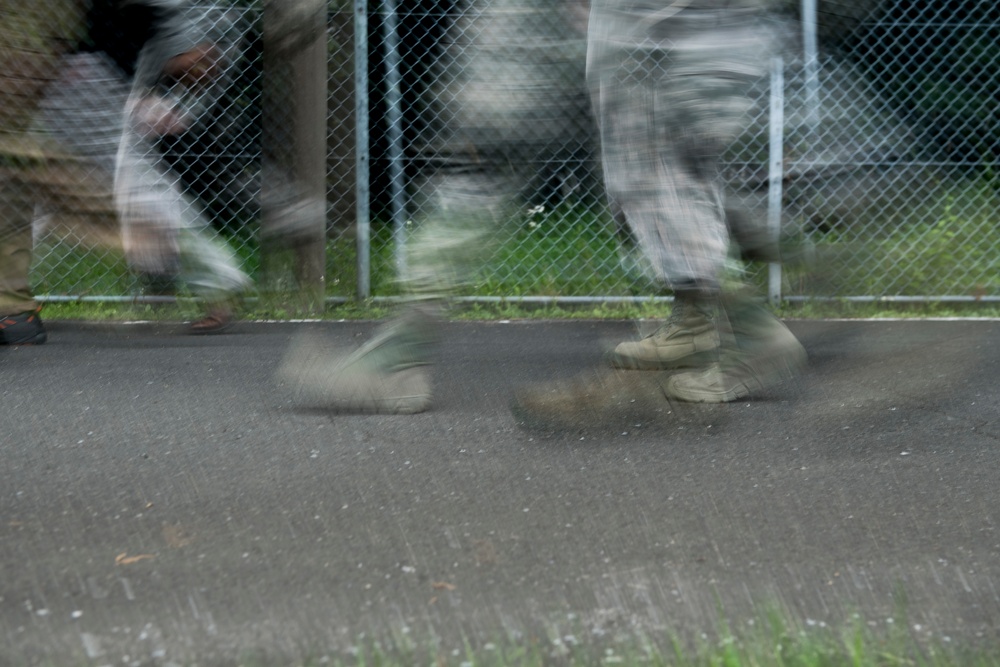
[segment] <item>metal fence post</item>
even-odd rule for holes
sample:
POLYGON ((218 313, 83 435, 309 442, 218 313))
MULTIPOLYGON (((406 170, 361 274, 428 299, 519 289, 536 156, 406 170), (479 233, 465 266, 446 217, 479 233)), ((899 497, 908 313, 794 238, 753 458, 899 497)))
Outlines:
POLYGON ((819 88, 817 30, 817 0, 802 0, 801 11, 803 38, 807 123, 810 131, 815 131, 819 122, 819 88))
POLYGON ((391 196, 391 206, 394 236, 396 271, 401 279, 405 277, 406 269, 406 217, 402 99, 400 65, 401 58, 398 30, 397 0, 383 0, 383 23, 385 50, 387 126, 391 196))
POLYGON ((355 80, 356 154, 356 191, 357 195, 356 210, 357 260, 357 298, 362 301, 371 297, 371 255, 370 200, 370 165, 369 126, 368 29, 367 0, 355 0, 354 7, 355 38, 354 40, 355 80))
MULTIPOLYGON (((772 60, 770 83, 769 148, 768 203, 768 229, 777 243, 780 237, 782 212, 783 175, 784 77, 784 65, 782 57, 777 57, 772 60)), ((782 274, 781 263, 771 262, 768 267, 768 299, 773 304, 780 302, 782 295, 782 274)))

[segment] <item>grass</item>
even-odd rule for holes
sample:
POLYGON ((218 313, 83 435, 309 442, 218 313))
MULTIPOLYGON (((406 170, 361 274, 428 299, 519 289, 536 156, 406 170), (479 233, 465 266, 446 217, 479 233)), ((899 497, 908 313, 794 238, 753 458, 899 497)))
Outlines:
POLYGON ((266 649, 243 651, 239 657, 219 663, 243 667, 906 667, 994 667, 1000 664, 1000 649, 994 645, 971 645, 941 637, 918 636, 919 632, 907 627, 878 632, 855 616, 839 628, 810 620, 805 627, 791 626, 777 613, 734 632, 724 626, 719 633, 687 641, 667 634, 660 638, 641 638, 592 640, 583 635, 509 637, 495 640, 466 641, 461 648, 445 648, 440 640, 420 643, 405 635, 386 643, 363 636, 352 646, 335 650, 309 650, 307 658, 277 657, 266 649))
MULTIPOLYGON (((953 182, 915 211, 881 211, 882 217, 861 231, 836 228, 811 235, 816 260, 804 265, 784 268, 782 293, 801 300, 783 302, 777 310, 785 317, 998 317, 1000 303, 935 301, 934 295, 970 298, 1000 296, 1000 229, 991 218, 1000 206, 1000 197, 990 181, 985 179, 953 182), (892 303, 879 298, 902 296, 926 297, 918 303, 892 303), (869 303, 836 298, 839 294, 868 297, 869 303), (809 299, 810 295, 833 298, 809 299)), ((464 296, 508 299, 494 303, 462 304, 454 312, 455 317, 480 319, 573 318, 627 319, 662 316, 669 306, 650 302, 615 303, 623 298, 637 298, 658 293, 655 285, 630 265, 612 221, 588 209, 563 207, 546 211, 537 206, 511 225, 464 296), (542 298, 589 297, 612 297, 587 303, 519 303, 521 297, 542 298)), ((120 255, 56 243, 38 246, 33 276, 38 295, 85 297, 75 303, 51 303, 48 316, 75 319, 168 319, 187 316, 194 306, 184 298, 176 307, 85 301, 106 296, 122 298, 142 292, 120 255)), ((357 243, 348 233, 327 242, 326 297, 341 303, 327 307, 321 317, 378 320, 391 310, 385 301, 356 302, 357 243)), ((247 317, 284 320, 308 312, 292 290, 292 256, 278 254, 247 317)), ((387 224, 372 224, 371 292, 381 298, 397 296, 392 231, 387 224)), ((247 270, 260 279, 260 252, 253 234, 241 234, 229 239, 247 270)), ((763 289, 766 275, 760 270, 747 279, 763 289)))
MULTIPOLYGON (((669 303, 648 301, 633 303, 527 304, 514 301, 485 303, 460 301, 452 305, 448 313, 449 319, 466 321, 513 320, 630 320, 663 318, 669 311, 669 303)), ((778 316, 788 319, 874 319, 983 318, 1000 319, 1000 304, 950 303, 933 302, 906 304, 825 301, 785 303, 773 309, 778 316)), ((200 312, 198 304, 191 300, 181 300, 176 303, 153 304, 121 302, 83 301, 46 303, 43 315, 45 319, 79 321, 178 321, 191 319, 200 312)), ((322 312, 308 311, 289 298, 263 299, 246 303, 243 318, 250 320, 286 320, 304 318, 334 320, 381 320, 395 313, 395 305, 387 301, 353 302, 328 304, 322 312)))
POLYGON ((836 227, 814 236, 817 254, 815 265, 800 271, 790 270, 785 278, 788 293, 887 296, 1000 296, 1000 229, 995 218, 1000 202, 1000 191, 991 179, 954 180, 918 205, 905 207, 872 206, 860 212, 868 217, 865 226, 859 229, 836 227))
POLYGON ((901 623, 866 623, 856 614, 837 627, 813 620, 794 626, 781 613, 771 612, 734 630, 722 622, 717 632, 686 640, 667 633, 660 637, 594 638, 581 628, 581 633, 515 637, 495 640, 466 641, 461 648, 446 648, 440 640, 421 644, 405 634, 387 643, 365 638, 343 651, 311 651, 312 658, 293 663, 260 655, 248 655, 240 662, 247 667, 268 667, 275 665, 358 667, 550 667, 856 667, 983 667, 1000 665, 1000 649, 994 645, 962 643, 945 636, 934 636, 919 626, 907 625, 903 614, 901 623))

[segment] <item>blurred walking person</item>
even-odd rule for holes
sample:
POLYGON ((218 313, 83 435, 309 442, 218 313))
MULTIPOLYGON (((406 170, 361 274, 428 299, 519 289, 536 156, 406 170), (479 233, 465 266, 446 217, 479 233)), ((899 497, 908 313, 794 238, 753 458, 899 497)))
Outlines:
POLYGON ((205 30, 194 7, 186 0, 92 0, 86 51, 109 57, 131 82, 123 111, 122 135, 117 150, 114 175, 114 201, 122 226, 122 242, 129 265, 155 283, 170 283, 179 278, 206 304, 206 316, 190 325, 191 333, 214 333, 224 330, 232 321, 239 298, 252 282, 238 266, 232 249, 214 233, 200 205, 180 191, 179 179, 154 145, 159 138, 184 132, 194 121, 194 110, 181 103, 184 98, 197 100, 197 89, 207 86, 220 70, 225 53, 205 30))
MULTIPOLYGON (((587 77, 599 126, 606 188, 613 205, 622 212, 658 281, 674 293, 674 305, 668 320, 642 340, 619 343, 610 354, 610 365, 627 373, 603 373, 589 380, 543 385, 519 390, 513 406, 522 417, 540 419, 565 417, 585 406, 599 406, 606 396, 618 400, 639 388, 681 402, 727 403, 750 396, 799 372, 806 362, 805 351, 790 331, 766 309, 746 285, 737 284, 724 273, 734 237, 745 241, 765 238, 751 216, 725 204, 719 174, 721 155, 746 124, 752 86, 765 76, 775 43, 766 21, 767 0, 592 0, 588 39, 587 77)), ((741 250, 777 258, 777 238, 771 246, 745 247, 741 250)))
POLYGON ((463 0, 449 11, 429 97, 431 110, 416 146, 421 173, 414 178, 411 201, 417 229, 407 243, 406 272, 400 281, 408 302, 394 319, 378 329, 370 340, 357 350, 337 349, 333 342, 304 334, 294 343, 279 373, 282 381, 297 390, 303 401, 349 412, 415 413, 428 409, 432 402, 431 373, 442 310, 458 289, 470 282, 491 248, 499 227, 524 211, 526 201, 538 190, 546 162, 580 163, 582 148, 594 143, 584 76, 586 45, 586 4, 584 0, 463 0))
POLYGON ((85 22, 81 5, 75 0, 39 0, 31 3, 3 3, 0 7, 0 345, 40 344, 46 341, 46 334, 29 281, 29 273, 32 257, 32 225, 38 184, 50 163, 62 162, 59 156, 48 155, 40 138, 30 130, 46 87, 58 76, 62 57, 83 37, 85 22))
POLYGON ((6 313, 0 332, 7 343, 43 343, 46 335, 27 279, 31 261, 31 218, 37 205, 58 233, 70 232, 85 244, 122 247, 131 268, 151 282, 173 282, 178 276, 207 304, 207 315, 190 326, 193 333, 221 332, 232 320, 234 303, 251 281, 238 267, 230 249, 214 236, 196 204, 179 191, 176 179, 152 144, 159 137, 184 130, 190 121, 189 112, 168 89, 196 89, 213 76, 222 53, 198 27, 185 0, 64 0, 6 10, 3 30, 10 75, 4 83, 4 138, 30 157, 15 160, 17 168, 5 174, 5 197, 9 203, 0 236, 3 250, 0 289, 0 313, 6 313), (28 27, 26 35, 6 31, 28 27), (33 41, 23 48, 19 41, 33 41))

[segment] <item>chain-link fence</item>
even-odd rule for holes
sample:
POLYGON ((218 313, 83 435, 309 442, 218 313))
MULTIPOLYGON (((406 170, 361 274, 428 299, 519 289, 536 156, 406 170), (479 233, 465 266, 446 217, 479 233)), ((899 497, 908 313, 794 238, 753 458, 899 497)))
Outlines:
MULTIPOLYGON (((477 186, 513 192, 517 199, 467 293, 480 298, 622 299, 653 296, 659 289, 646 277, 627 226, 606 206, 592 116, 584 80, 587 12, 586 0, 375 0, 328 5, 326 44, 326 234, 323 263, 327 297, 390 296, 397 292, 397 277, 408 272, 406 248, 417 228, 436 214, 443 181, 460 182, 499 154, 511 165, 477 186)), ((781 232, 789 261, 783 268, 747 267, 748 276, 783 298, 1000 299, 1000 231, 995 218, 1000 196, 1000 104, 998 93, 1000 26, 992 0, 819 0, 816 50, 792 0, 773 19, 785 41, 770 79, 757 88, 746 131, 727 152, 723 175, 732 201, 781 232)), ((286 268, 272 259, 301 249, 262 240, 262 189, 296 171, 294 152, 310 141, 300 133, 303 63, 270 59, 261 37, 266 18, 257 8, 200 7, 206 32, 226 48, 225 72, 191 99, 191 91, 172 91, 193 116, 185 130, 154 142, 157 152, 187 196, 236 251, 244 267, 263 287, 303 280, 301 254, 286 268)), ((129 298, 171 291, 140 277, 114 243, 90 243, 40 207, 36 219, 34 282, 47 298, 129 298)), ((99 119, 111 95, 68 83, 60 89, 78 102, 63 109, 99 119)))
POLYGON ((873 3, 863 22, 830 41, 810 73, 807 62, 791 64, 787 89, 790 122, 786 124, 785 159, 787 163, 784 220, 812 240, 818 252, 813 276, 791 269, 786 293, 903 299, 920 298, 959 300, 995 299, 1000 295, 997 208, 1000 183, 995 172, 1000 158, 1000 110, 997 96, 1000 24, 995 4, 985 0, 939 2, 884 0, 873 3))
MULTIPOLYGON (((214 44, 216 68, 212 75, 191 84, 165 80, 150 90, 138 108, 130 98, 139 65, 130 46, 146 26, 138 12, 117 23, 105 20, 116 11, 112 3, 97 2, 68 47, 71 52, 62 55, 37 105, 32 132, 48 158, 31 181, 38 186, 35 199, 33 280, 36 291, 48 299, 170 298, 185 286, 178 283, 173 259, 164 259, 162 268, 147 257, 152 253, 170 254, 185 241, 175 228, 140 239, 135 226, 131 239, 122 233, 115 189, 115 172, 132 157, 165 177, 156 187, 174 187, 179 196, 156 224, 213 228, 236 255, 235 263, 254 273, 257 263, 256 221, 259 216, 261 122, 259 42, 255 35, 256 13, 246 8, 223 6, 197 6, 184 16, 197 42, 214 44), (141 155, 129 156, 126 127, 141 122, 146 129, 134 144, 141 155), (122 35, 120 30, 133 26, 137 35, 122 35), (146 263, 138 256, 145 245, 146 263), (73 166, 71 173, 64 173, 66 163, 73 166), (130 240, 133 259, 127 259, 130 240)), ((49 3, 55 13, 60 4, 49 3)))

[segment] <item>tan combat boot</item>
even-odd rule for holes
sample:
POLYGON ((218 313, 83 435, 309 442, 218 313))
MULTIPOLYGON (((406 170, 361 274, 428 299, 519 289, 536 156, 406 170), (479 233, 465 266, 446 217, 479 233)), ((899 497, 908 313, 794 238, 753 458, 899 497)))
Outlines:
POLYGON ((761 305, 746 297, 737 296, 723 299, 721 319, 726 323, 721 327, 723 344, 718 361, 701 369, 675 374, 666 379, 663 388, 667 397, 689 402, 708 403, 722 403, 743 399, 773 386, 798 374, 805 368, 807 361, 806 351, 789 329, 761 305))
POLYGON ((608 355, 609 363, 616 368, 634 370, 663 370, 704 367, 718 358, 720 339, 714 316, 715 299, 691 296, 678 293, 670 316, 663 325, 641 340, 622 342, 608 355))

